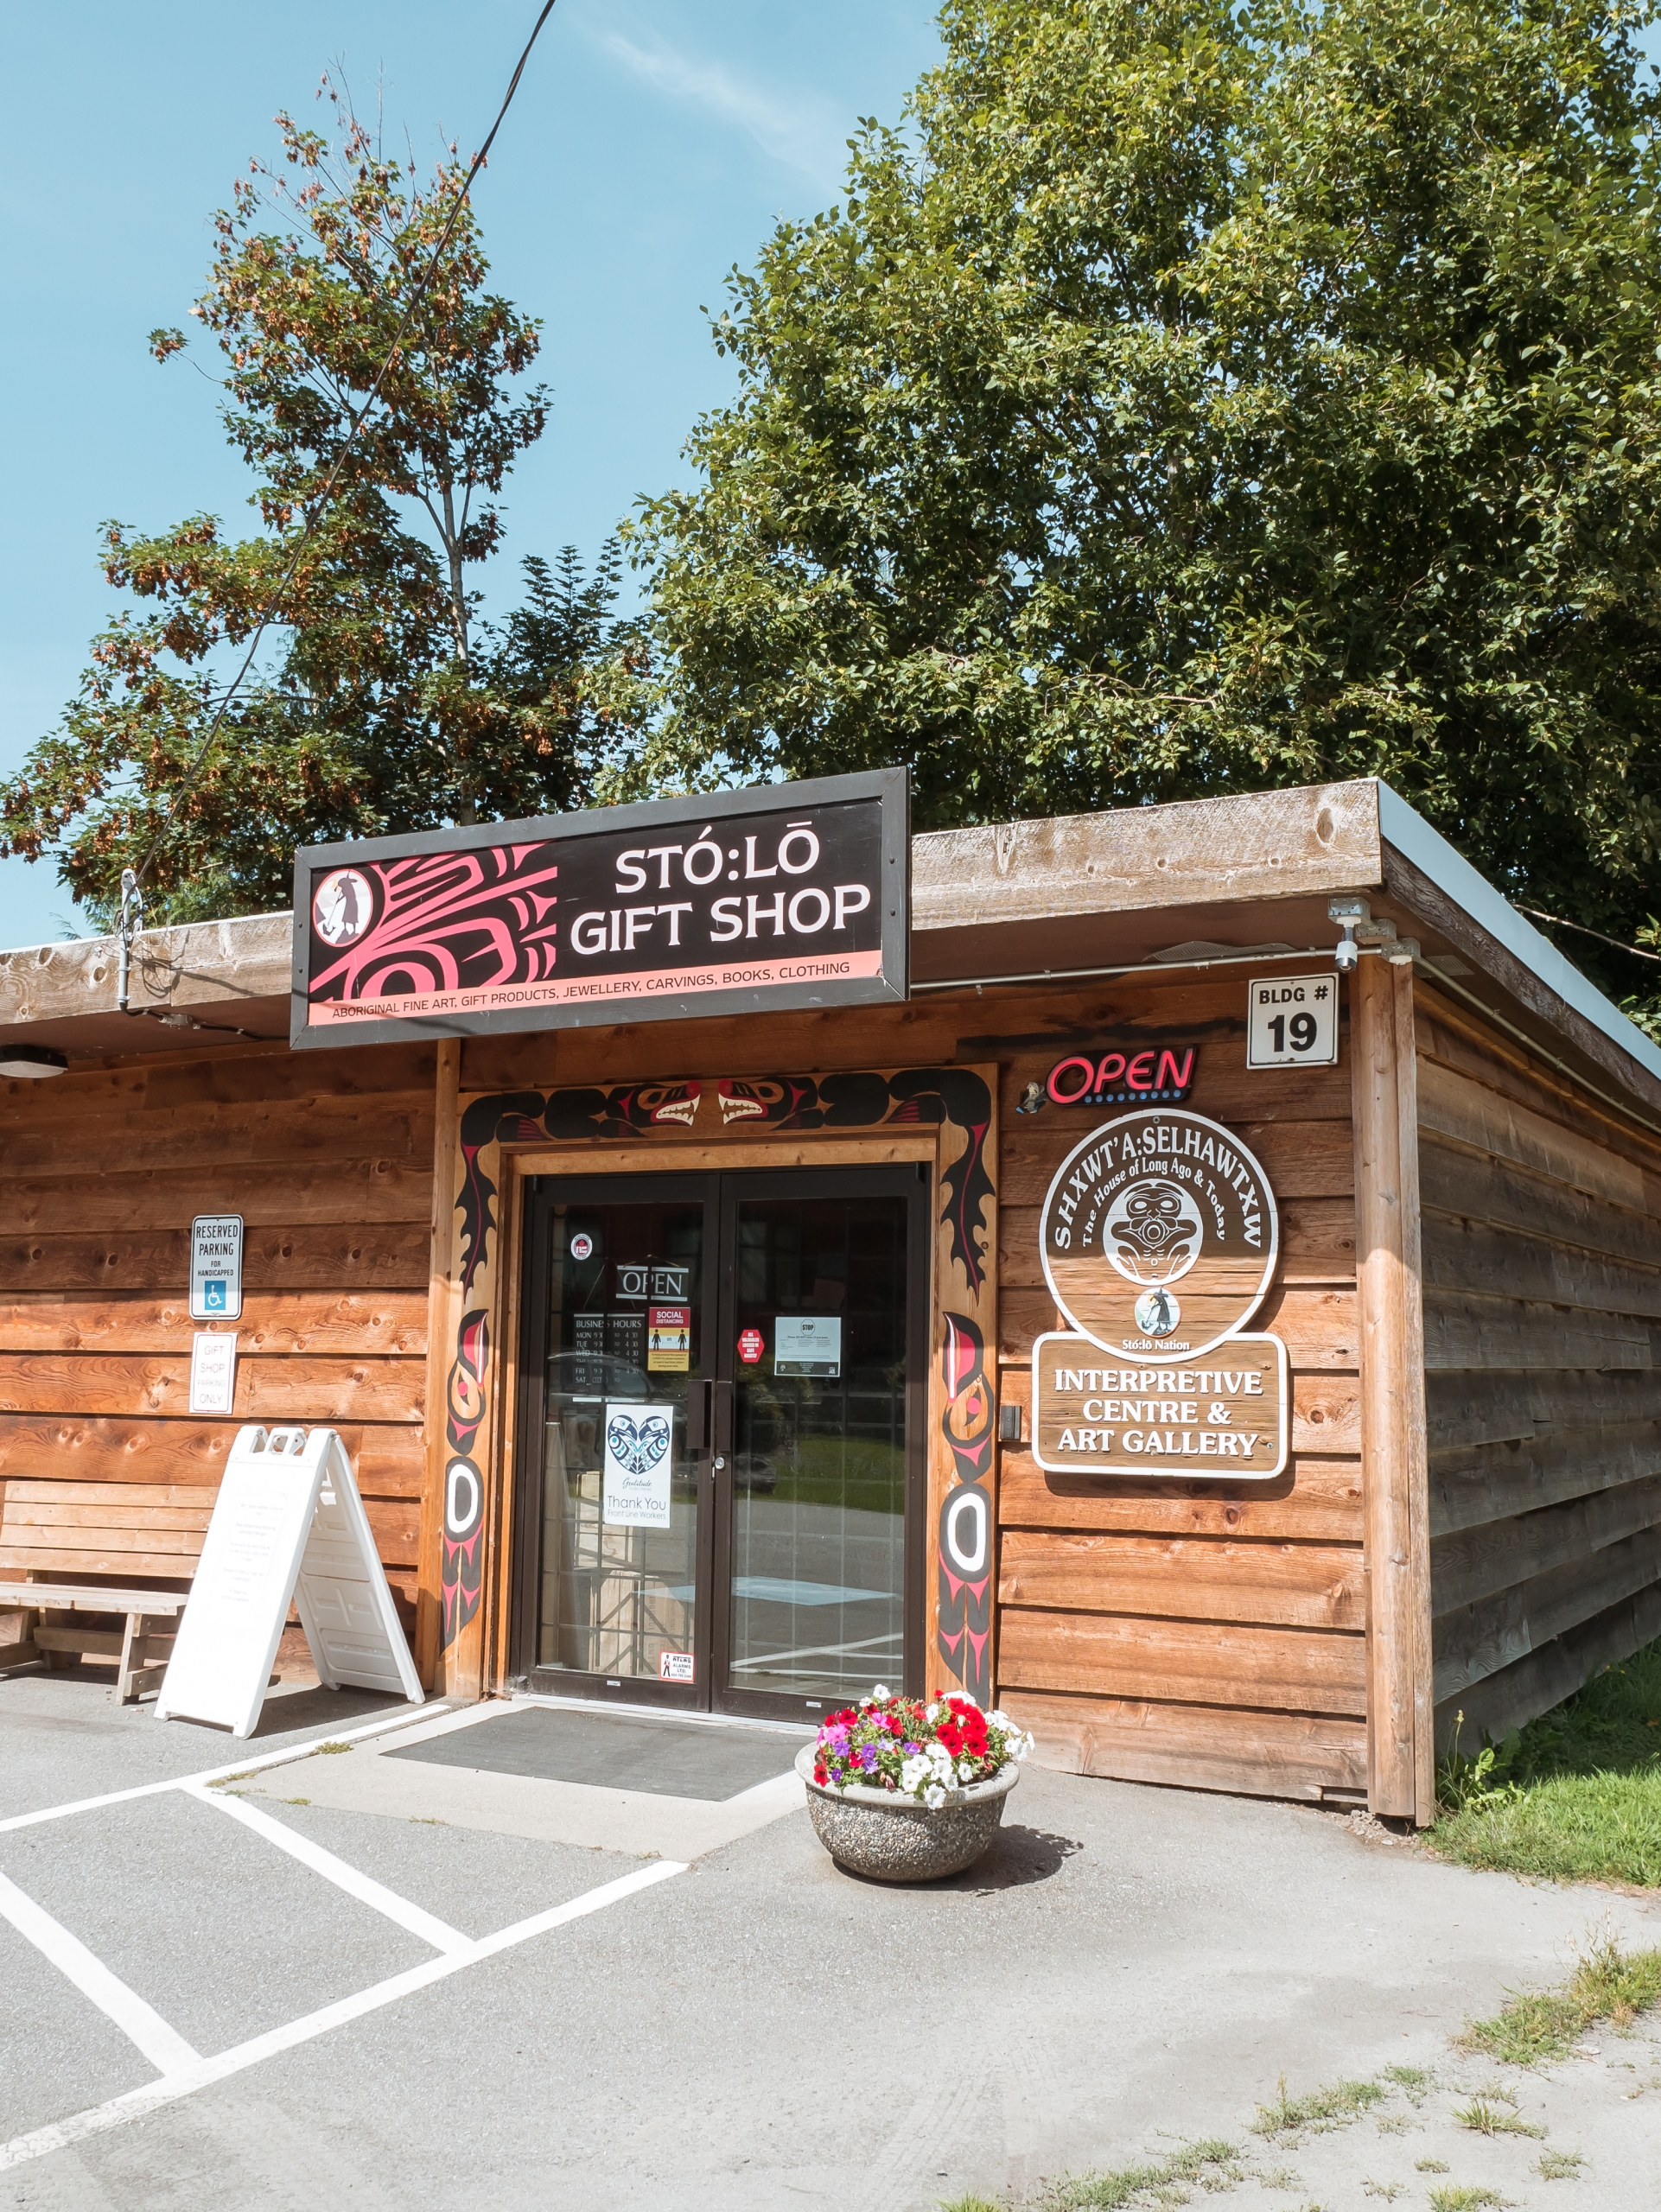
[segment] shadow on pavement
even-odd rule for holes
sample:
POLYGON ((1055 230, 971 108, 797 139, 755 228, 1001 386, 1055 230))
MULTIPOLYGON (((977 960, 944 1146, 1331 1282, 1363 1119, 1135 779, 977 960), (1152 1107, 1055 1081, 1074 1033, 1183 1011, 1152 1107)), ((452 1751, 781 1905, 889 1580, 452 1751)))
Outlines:
POLYGON ((1079 1841, 1019 1824, 1001 1826, 995 1840, 981 1859, 958 1874, 925 1883, 894 1884, 862 1874, 837 1860, 831 1861, 843 1878, 876 1890, 910 1888, 936 1894, 986 1895, 1053 1878, 1067 1859, 1085 1849, 1079 1841))

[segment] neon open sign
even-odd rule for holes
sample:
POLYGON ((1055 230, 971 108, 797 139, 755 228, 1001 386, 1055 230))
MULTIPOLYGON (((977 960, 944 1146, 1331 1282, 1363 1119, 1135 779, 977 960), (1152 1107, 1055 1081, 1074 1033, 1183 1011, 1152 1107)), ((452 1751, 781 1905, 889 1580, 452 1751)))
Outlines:
POLYGON ((1185 1098, 1191 1086, 1196 1049, 1188 1046, 1180 1056, 1172 1049, 1150 1048, 1132 1055, 1113 1051, 1100 1057, 1076 1055, 1058 1062, 1050 1071, 1046 1088, 1048 1099, 1058 1105, 1168 1102, 1185 1098))

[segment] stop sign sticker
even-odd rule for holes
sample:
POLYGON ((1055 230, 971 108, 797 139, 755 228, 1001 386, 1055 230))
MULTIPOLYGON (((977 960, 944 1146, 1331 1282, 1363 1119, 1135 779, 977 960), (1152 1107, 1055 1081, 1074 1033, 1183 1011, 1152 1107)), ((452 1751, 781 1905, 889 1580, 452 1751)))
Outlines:
POLYGON ((766 1348, 764 1339, 759 1330, 750 1327, 741 1331, 737 1340, 737 1350, 743 1363, 751 1364, 758 1363, 762 1357, 766 1348))

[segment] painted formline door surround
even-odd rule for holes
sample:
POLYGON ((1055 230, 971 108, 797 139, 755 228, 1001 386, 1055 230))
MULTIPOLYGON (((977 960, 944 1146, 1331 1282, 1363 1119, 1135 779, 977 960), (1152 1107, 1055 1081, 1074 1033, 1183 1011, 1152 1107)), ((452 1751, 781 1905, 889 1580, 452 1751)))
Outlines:
POLYGON ((506 1154, 540 1146, 703 1139, 735 1145, 761 1137, 935 1131, 936 1234, 932 1270, 929 1414, 931 1687, 953 1681, 990 1703, 994 1677, 992 1584, 996 1497, 994 1389, 987 1361, 996 1317, 996 1071, 975 1067, 928 1067, 475 1094, 461 1098, 444 1340, 454 1344, 442 1405, 442 1463, 427 1508, 439 1535, 436 1548, 441 1604, 436 1654, 442 1682, 463 1695, 485 1687, 487 1649, 500 1649, 503 1624, 486 1620, 487 1586, 506 1603, 506 1573, 487 1573, 487 1541, 504 1547, 506 1528, 501 1344, 514 1324, 500 1205, 506 1154))

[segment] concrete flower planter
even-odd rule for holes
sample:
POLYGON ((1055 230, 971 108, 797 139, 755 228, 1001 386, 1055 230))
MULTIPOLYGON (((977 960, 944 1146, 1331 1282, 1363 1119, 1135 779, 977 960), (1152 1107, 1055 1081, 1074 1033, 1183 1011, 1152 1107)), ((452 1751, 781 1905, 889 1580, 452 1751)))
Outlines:
POLYGON ((856 1784, 843 1789, 818 1785, 812 1778, 818 1748, 810 1743, 798 1754, 794 1766, 806 1786, 810 1815, 818 1839, 839 1866, 872 1878, 899 1883, 935 1880, 968 1868, 989 1848, 1001 1822, 1006 1800, 1019 1777, 1019 1766, 1011 1760, 990 1779, 950 1792, 945 1803, 932 1810, 910 1796, 856 1784))

